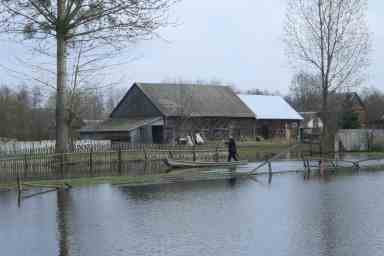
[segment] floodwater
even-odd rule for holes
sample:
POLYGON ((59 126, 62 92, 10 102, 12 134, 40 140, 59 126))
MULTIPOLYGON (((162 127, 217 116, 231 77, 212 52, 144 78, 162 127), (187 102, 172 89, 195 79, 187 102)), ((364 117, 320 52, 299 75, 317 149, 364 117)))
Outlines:
MULTIPOLYGON (((258 176, 257 180, 217 181, 211 181, 148 186, 144 187, 116 187, 108 184, 89 187, 74 188, 68 191, 53 192, 25 199, 18 208, 16 192, 0 192, 0 254, 9 256, 16 255, 60 256, 153 255, 175 256, 206 255, 271 255, 275 256, 298 255, 314 256, 321 255, 333 256, 338 255, 383 255, 384 251, 384 185, 384 172, 353 172, 349 174, 333 175, 326 178, 314 177, 304 180, 302 174, 290 174, 274 175, 272 183, 268 184, 268 176, 258 176)), ((32 190, 24 193, 31 194, 40 190, 32 190)))

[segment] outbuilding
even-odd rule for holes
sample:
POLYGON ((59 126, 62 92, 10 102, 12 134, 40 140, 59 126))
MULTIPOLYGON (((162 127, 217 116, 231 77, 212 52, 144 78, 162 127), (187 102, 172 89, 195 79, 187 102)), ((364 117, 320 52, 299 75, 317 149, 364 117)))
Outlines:
POLYGON ((254 123, 255 134, 259 135, 266 139, 273 138, 280 138, 293 139, 297 138, 299 130, 299 124, 304 118, 289 105, 281 96, 259 95, 250 95, 240 94, 239 97, 254 113, 256 117, 255 124, 254 123))

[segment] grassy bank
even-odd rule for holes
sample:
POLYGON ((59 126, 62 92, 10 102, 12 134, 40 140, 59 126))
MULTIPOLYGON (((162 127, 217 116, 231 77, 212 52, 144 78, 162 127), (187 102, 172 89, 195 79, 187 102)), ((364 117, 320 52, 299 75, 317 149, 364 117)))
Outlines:
MULTIPOLYGON (((259 142, 238 142, 238 151, 240 158, 245 159, 256 160, 260 160, 272 154, 277 154, 282 152, 286 150, 293 145, 289 143, 282 141, 263 141, 259 142)), ((291 153, 297 153, 303 151, 309 151, 309 145, 301 144, 291 150, 291 153)))
MULTIPOLYGON (((196 181, 228 179, 235 177, 238 178, 249 176, 247 173, 241 173, 228 169, 224 170, 196 169, 180 169, 182 170, 177 170, 167 173, 136 176, 116 176, 94 177, 77 178, 67 179, 50 180, 28 181, 22 182, 24 188, 38 187, 47 188, 47 187, 54 188, 61 188, 76 187, 89 186, 101 184, 106 184, 130 186, 139 186, 155 184, 161 184, 196 181)), ((17 185, 16 182, 5 184, 0 184, 0 189, 16 189, 17 185)))
MULTIPOLYGON (((94 177, 87 177, 66 179, 48 180, 43 180, 27 181, 24 183, 30 184, 36 186, 40 185, 45 186, 52 186, 63 187, 67 184, 74 187, 87 186, 102 184, 125 183, 133 183, 142 184, 151 180, 160 178, 167 174, 157 174, 153 175, 133 176, 116 176, 94 177)), ((10 182, 6 183, 0 184, 0 190, 2 189, 4 190, 12 188, 16 188, 17 186, 16 182, 10 182)))

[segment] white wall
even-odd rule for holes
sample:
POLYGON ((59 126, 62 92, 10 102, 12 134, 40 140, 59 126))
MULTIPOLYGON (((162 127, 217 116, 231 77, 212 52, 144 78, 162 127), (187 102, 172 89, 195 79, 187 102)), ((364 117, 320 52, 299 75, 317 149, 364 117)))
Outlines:
POLYGON ((343 149, 347 151, 361 151, 376 150, 380 150, 384 149, 384 130, 380 129, 348 129, 343 130, 339 130, 335 138, 335 151, 341 151, 340 145, 342 145, 343 149))

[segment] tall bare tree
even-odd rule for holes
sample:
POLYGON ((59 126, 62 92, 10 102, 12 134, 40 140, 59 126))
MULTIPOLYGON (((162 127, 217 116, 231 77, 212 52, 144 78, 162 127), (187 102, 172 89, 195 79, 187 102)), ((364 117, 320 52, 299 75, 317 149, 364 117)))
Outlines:
POLYGON ((321 83, 319 78, 312 75, 304 72, 300 72, 295 75, 293 79, 289 88, 289 94, 286 99, 288 99, 289 103, 298 111, 304 112, 313 111, 318 111, 321 107, 321 83))
POLYGON ((66 73, 67 64, 66 59, 68 48, 79 42, 100 46, 122 47, 126 44, 140 38, 148 38, 159 28, 167 24, 167 18, 168 10, 175 0, 54 0, 0 0, 0 27, 3 32, 21 34, 24 39, 36 40, 40 43, 56 44, 56 151, 65 152, 68 146, 68 137, 65 127, 65 94, 67 78, 66 73))
POLYGON ((285 24, 284 29, 284 39, 286 44, 287 54, 293 66, 319 77, 321 81, 321 89, 322 103, 321 109, 324 126, 322 140, 322 146, 327 147, 332 145, 332 132, 330 128, 331 123, 329 119, 328 97, 335 91, 359 85, 364 79, 364 71, 368 64, 368 58, 370 47, 370 43, 366 17, 367 7, 367 0, 288 0, 288 4, 285 24))

